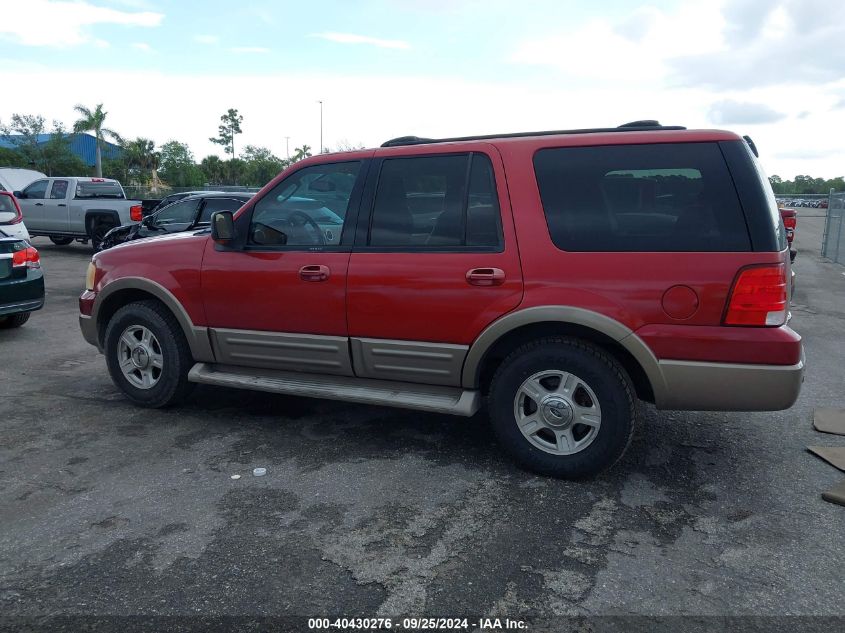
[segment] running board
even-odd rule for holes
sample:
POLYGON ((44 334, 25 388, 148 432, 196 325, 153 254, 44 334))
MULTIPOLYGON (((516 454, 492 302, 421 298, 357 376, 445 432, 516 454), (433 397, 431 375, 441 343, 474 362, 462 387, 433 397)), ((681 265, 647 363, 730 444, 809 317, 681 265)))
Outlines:
POLYGON ((457 388, 351 377, 310 374, 295 372, 203 363, 196 363, 189 373, 188 379, 193 382, 220 386, 310 397, 413 409, 468 417, 477 412, 481 404, 480 391, 457 388))

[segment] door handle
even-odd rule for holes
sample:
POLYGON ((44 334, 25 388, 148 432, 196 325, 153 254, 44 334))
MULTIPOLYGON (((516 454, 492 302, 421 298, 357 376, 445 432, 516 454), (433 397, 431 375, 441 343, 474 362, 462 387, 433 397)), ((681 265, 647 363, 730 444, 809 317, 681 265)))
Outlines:
POLYGON ((56 206, 61 207, 66 207, 66 204, 64 203, 60 203, 56 206))
POLYGON ((504 271, 498 268, 476 268, 467 271, 466 276, 467 282, 472 285, 483 286, 495 286, 502 285, 505 280, 505 275, 504 271))
POLYGON ((43 203, 38 202, 33 205, 35 206, 43 206, 43 203))
POLYGON ((328 280, 330 276, 330 268, 324 265, 307 265, 300 268, 299 272, 300 278, 304 281, 319 282, 328 280))

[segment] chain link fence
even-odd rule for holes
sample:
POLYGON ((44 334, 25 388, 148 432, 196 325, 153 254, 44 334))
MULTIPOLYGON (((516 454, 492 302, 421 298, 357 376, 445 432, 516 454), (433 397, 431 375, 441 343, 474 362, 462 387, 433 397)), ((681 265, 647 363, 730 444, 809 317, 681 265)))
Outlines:
POLYGON ((837 192, 831 191, 828 200, 828 208, 822 240, 821 256, 827 258, 836 263, 845 263, 845 223, 843 223, 843 214, 845 214, 845 192, 837 192))

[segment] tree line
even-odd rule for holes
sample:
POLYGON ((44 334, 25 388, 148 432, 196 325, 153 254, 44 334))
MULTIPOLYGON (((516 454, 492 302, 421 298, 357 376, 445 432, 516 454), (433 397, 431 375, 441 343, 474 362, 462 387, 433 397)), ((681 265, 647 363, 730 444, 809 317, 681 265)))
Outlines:
MULTIPOLYGON (((0 147, 0 165, 36 169, 50 176, 87 175, 115 178, 124 184, 157 188, 176 187, 201 187, 207 185, 263 186, 287 166, 312 155, 311 147, 303 144, 288 158, 281 158, 265 147, 247 145, 236 154, 235 136, 242 133, 243 116, 233 107, 221 116, 217 136, 209 139, 223 148, 225 156, 209 155, 197 161, 189 146, 177 140, 171 140, 159 145, 152 139, 141 137, 128 139, 105 125, 107 116, 101 103, 92 109, 79 104, 75 108, 78 118, 69 130, 62 122, 54 120, 50 127, 42 115, 13 113, 7 124, 0 120, 0 134, 12 147, 0 147), (90 167, 70 149, 73 135, 89 131, 96 139, 95 166, 90 167), (107 141, 119 146, 119 151, 114 155, 105 150, 107 141)), ((343 151, 360 148, 343 144, 334 151, 343 151)))
MULTIPOLYGON (((114 178, 126 185, 173 187, 199 187, 207 185, 235 185, 261 187, 287 166, 312 155, 312 147, 303 144, 288 158, 280 158, 265 147, 246 145, 240 153, 236 153, 235 137, 242 132, 243 116, 233 107, 221 116, 217 136, 208 139, 222 147, 226 158, 211 154, 197 161, 189 146, 177 140, 170 140, 160 145, 151 139, 143 137, 127 139, 105 125, 107 114, 100 103, 92 109, 81 105, 74 106, 79 117, 68 130, 61 121, 54 120, 49 128, 44 117, 40 115, 14 113, 6 125, 0 120, 0 135, 9 140, 12 147, 0 147, 0 165, 31 168, 51 175, 92 175, 114 178), (71 135, 89 131, 96 139, 95 167, 91 168, 70 150, 71 135), (120 148, 117 156, 103 155, 104 144, 108 139, 120 148)), ((839 177, 827 180, 799 174, 792 180, 783 180, 778 174, 768 178, 775 194, 794 195, 829 193, 830 189, 845 191, 845 179, 839 177)), ((342 143, 332 151, 347 151, 363 147, 342 143)))
POLYGON ((845 179, 838 177, 831 179, 815 178, 808 175, 798 175, 792 180, 783 180, 779 175, 773 175, 769 178, 774 194, 793 195, 820 194, 829 194, 831 189, 840 192, 845 191, 845 179))

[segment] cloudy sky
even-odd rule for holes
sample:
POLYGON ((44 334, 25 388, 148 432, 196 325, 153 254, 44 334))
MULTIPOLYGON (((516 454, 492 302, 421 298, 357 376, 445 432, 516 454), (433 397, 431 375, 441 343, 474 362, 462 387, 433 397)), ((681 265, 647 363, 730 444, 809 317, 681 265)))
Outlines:
POLYGON ((37 113, 72 124, 74 104, 105 103, 109 125, 125 135, 188 142, 198 158, 221 150, 209 142, 225 109, 236 107, 245 118, 238 144, 266 145, 280 155, 302 144, 320 146, 320 100, 324 101, 324 144, 352 143, 372 146, 399 135, 444 136, 526 130, 611 126, 636 119, 655 118, 666 124, 730 129, 754 137, 768 173, 790 178, 799 173, 828 178, 845 174, 845 3, 841 0, 679 0, 578 2, 571 0, 294 0, 0 0, 0 120, 7 121, 13 112, 37 113))

